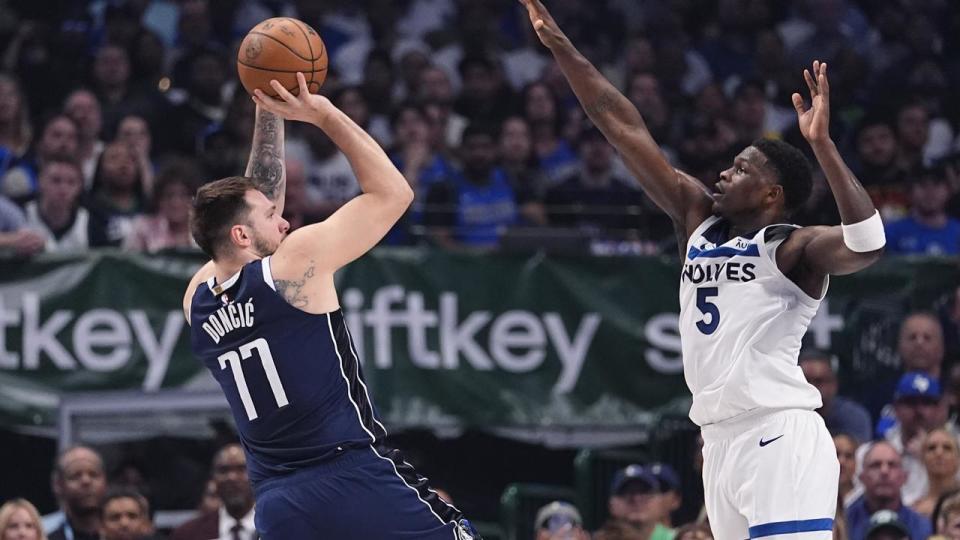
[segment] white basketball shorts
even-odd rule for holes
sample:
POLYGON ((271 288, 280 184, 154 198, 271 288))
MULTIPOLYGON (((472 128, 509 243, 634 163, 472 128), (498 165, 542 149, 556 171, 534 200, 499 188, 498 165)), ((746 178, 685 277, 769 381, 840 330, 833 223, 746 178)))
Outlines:
POLYGON ((785 410, 749 413, 730 420, 702 427, 704 467, 703 473, 706 509, 715 540, 740 540, 760 538, 792 538, 806 540, 828 539, 832 537, 833 522, 837 508, 839 466, 833 441, 821 417, 813 411, 785 410))

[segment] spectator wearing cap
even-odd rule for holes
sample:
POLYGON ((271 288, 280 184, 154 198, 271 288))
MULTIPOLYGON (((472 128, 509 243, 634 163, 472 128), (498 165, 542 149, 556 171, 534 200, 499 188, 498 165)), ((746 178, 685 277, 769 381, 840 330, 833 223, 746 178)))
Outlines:
POLYGON ((910 215, 900 220, 887 223, 885 229, 887 240, 886 253, 892 255, 960 255, 960 220, 950 217, 946 211, 952 192, 945 175, 940 170, 926 169, 913 174, 909 183, 910 215))
POLYGON ((908 372, 901 377, 895 392, 893 405, 896 422, 885 434, 885 439, 903 455, 903 466, 907 473, 906 483, 903 489, 903 497, 906 504, 913 504, 928 491, 928 481, 922 458, 922 443, 928 432, 938 428, 948 428, 948 411, 946 401, 943 397, 939 382, 928 374, 920 372, 908 372))
POLYGON ((589 540, 589 535, 583 528, 583 522, 579 511, 574 505, 563 501, 554 501, 538 509, 535 520, 535 540, 589 540))
POLYGON ((866 540, 910 540, 910 533, 906 526, 899 519, 897 513, 890 510, 881 510, 871 515, 869 523, 869 528, 866 534, 866 540))
POLYGON ((834 357, 824 351, 810 349, 802 352, 799 357, 799 363, 807 382, 816 387, 820 393, 823 405, 817 411, 823 418, 826 426, 832 435, 846 434, 860 441, 870 441, 872 424, 869 414, 866 409, 855 401, 837 395, 838 389, 837 375, 834 366, 834 357))
POLYGON ((673 525, 672 514, 679 509, 682 503, 681 485, 679 476, 675 470, 670 465, 657 462, 648 466, 649 471, 656 477, 660 487, 659 494, 657 498, 658 514, 655 519, 657 523, 673 531, 673 525))
POLYGON ((902 501, 901 490, 906 480, 906 473, 900 452, 888 441, 878 441, 867 445, 860 477, 865 493, 847 509, 846 516, 850 540, 864 540, 871 527, 870 516, 881 510, 888 510, 896 513, 898 520, 908 529, 910 540, 926 540, 931 533, 931 525, 929 520, 911 509, 902 501))
POLYGON ((660 486, 656 477, 648 468, 634 463, 618 471, 613 477, 608 505, 610 517, 594 535, 594 540, 673 540, 673 531, 656 522, 660 486))

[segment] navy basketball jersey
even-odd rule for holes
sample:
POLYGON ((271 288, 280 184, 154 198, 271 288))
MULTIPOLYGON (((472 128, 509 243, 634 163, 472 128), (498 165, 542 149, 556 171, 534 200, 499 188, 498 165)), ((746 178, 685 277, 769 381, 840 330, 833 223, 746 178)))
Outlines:
POLYGON ((244 265, 241 271, 223 283, 216 283, 214 278, 197 288, 191 303, 191 339, 194 353, 209 369, 225 393, 247 454, 250 479, 255 485, 268 478, 293 472, 323 462, 344 449, 376 445, 387 433, 378 419, 362 375, 358 358, 341 310, 323 314, 309 314, 290 305, 275 289, 269 257, 244 265))

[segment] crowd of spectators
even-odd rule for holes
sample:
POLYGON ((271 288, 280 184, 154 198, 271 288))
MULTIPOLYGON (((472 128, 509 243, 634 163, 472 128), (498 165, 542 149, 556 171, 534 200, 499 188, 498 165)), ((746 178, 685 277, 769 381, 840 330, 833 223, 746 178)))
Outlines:
MULTIPOLYGON (((97 0, 0 4, 0 241, 0 246, 20 255, 108 246, 149 251, 193 246, 186 224, 189 197, 200 183, 243 172, 252 132, 254 105, 238 83, 233 59, 240 40, 255 23, 272 16, 295 16, 314 26, 325 41, 330 66, 323 92, 380 142, 417 192, 415 204, 383 244, 488 249, 559 237, 591 247, 593 253, 675 253, 671 224, 639 190, 620 158, 589 124, 559 69, 533 35, 521 6, 513 0, 369 0, 339 3, 292 0, 97 0)), ((711 186, 739 150, 760 136, 782 138, 809 152, 797 129, 789 94, 802 88, 801 72, 815 56, 831 64, 833 138, 878 205, 888 227, 888 253, 960 254, 960 167, 960 110, 948 92, 960 77, 960 8, 946 0, 805 0, 787 3, 737 0, 631 2, 556 0, 549 6, 572 40, 636 105, 669 160, 711 186)), ((300 125, 287 127, 288 215, 297 226, 323 219, 360 190, 346 158, 319 129, 300 125)), ((793 218, 801 224, 840 222, 829 189, 818 172, 813 198, 793 218)))
MULTIPOLYGON (((253 128, 254 104, 238 84, 232 58, 247 29, 269 16, 296 16, 319 30, 331 65, 323 93, 380 142, 415 190, 417 200, 383 244, 485 249, 559 236, 589 243, 595 253, 676 254, 671 224, 645 197, 615 152, 589 123, 558 68, 530 31, 526 15, 515 0, 368 0, 345 2, 302 0, 120 0, 24 2, 0 1, 0 248, 19 256, 111 246, 146 252, 194 248, 187 221, 192 194, 203 182, 243 172, 253 128)), ((798 133, 789 95, 802 87, 801 71, 815 57, 831 64, 833 137, 886 220, 889 254, 959 255, 960 240, 960 107, 949 91, 960 84, 960 4, 947 0, 801 0, 786 3, 758 0, 551 0, 548 5, 570 38, 636 106, 669 160, 710 186, 743 147, 759 137, 782 138, 809 152, 798 133)), ((960 289, 947 316, 919 311, 903 320, 898 351, 903 372, 894 386, 875 390, 882 407, 841 396, 836 359, 828 351, 804 350, 800 368, 824 398, 820 412, 834 437, 841 466, 836 532, 838 539, 960 537, 960 364, 957 359, 960 289)), ((92 448, 74 447, 59 455, 51 485, 62 511, 44 526, 34 505, 20 498, 0 506, 0 539, 143 539, 157 535, 147 486, 123 480, 108 488, 103 459, 92 448)), ((535 518, 536 539, 706 540, 712 533, 704 520, 682 525, 670 519, 685 497, 675 471, 663 462, 627 466, 610 479, 609 520, 589 532, 572 500, 545 505, 535 518)), ((293 228, 323 219, 360 191, 347 159, 318 128, 287 126, 287 216, 293 228)), ((229 444, 217 453, 199 516, 171 532, 170 539, 253 538, 253 499, 239 446, 229 444)), ((818 171, 812 198, 793 218, 799 224, 840 223, 829 189, 818 171)))

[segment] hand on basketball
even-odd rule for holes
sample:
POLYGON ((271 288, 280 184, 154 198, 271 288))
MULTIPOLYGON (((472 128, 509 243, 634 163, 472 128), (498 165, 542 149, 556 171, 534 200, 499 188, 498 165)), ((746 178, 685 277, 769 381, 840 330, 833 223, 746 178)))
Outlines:
POLYGON ((792 100, 798 115, 799 125, 802 134, 810 143, 821 142, 829 139, 829 83, 827 77, 827 64, 815 59, 813 63, 813 73, 805 69, 803 74, 811 95, 811 107, 806 109, 802 96, 798 93, 792 94, 792 100))
POLYGON ((276 80, 271 80, 270 85, 278 95, 280 99, 272 98, 268 96, 259 89, 254 90, 254 101, 261 107, 288 120, 295 120, 322 125, 326 118, 334 108, 331 102, 325 97, 309 92, 304 75, 298 71, 297 76, 299 91, 297 96, 293 95, 276 80))
POLYGON ((567 38, 560 29, 556 22, 540 0, 519 0, 526 8, 532 25, 543 45, 550 49, 562 44, 567 38))

